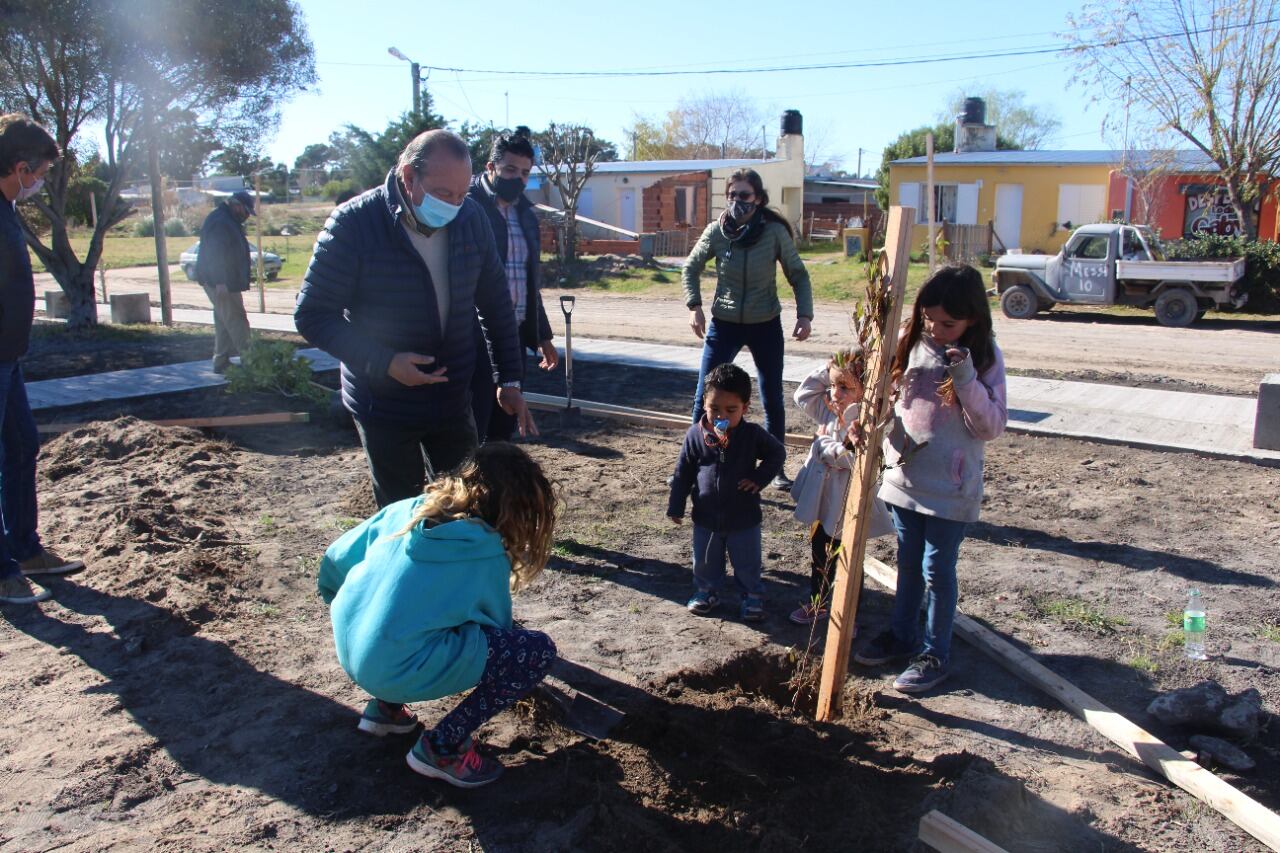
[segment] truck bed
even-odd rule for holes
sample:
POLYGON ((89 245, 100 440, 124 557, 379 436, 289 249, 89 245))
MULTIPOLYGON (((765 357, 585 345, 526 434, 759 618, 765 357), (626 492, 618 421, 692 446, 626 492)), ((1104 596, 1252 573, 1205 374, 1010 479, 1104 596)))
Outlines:
POLYGON ((1118 260, 1116 264, 1116 277, 1121 280, 1174 281, 1209 282, 1232 283, 1243 277, 1245 269, 1245 259, 1241 257, 1229 260, 1213 261, 1152 261, 1118 260))

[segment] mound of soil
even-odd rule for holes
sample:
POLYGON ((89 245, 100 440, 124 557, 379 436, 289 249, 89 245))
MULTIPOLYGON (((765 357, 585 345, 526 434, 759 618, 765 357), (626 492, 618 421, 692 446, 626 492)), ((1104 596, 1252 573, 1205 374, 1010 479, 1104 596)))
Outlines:
POLYGON ((231 444, 207 438, 196 430, 158 426, 129 416, 68 432, 50 441, 43 450, 39 489, 45 510, 55 512, 64 531, 76 530, 74 552, 93 567, 96 586, 161 603, 181 617, 198 624, 228 609, 237 599, 228 578, 252 559, 229 521, 246 511, 239 490, 230 486, 241 476, 237 450, 231 444))

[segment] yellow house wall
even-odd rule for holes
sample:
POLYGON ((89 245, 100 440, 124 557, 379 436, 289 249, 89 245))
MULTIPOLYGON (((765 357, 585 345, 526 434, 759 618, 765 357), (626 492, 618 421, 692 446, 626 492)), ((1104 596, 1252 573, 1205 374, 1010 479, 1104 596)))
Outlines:
MULTIPOLYGON (((1023 188, 1022 203, 1021 248, 1024 252, 1058 253, 1071 231, 1055 225, 1058 209, 1059 185, 1107 185, 1111 166, 1101 165, 1063 165, 1041 164, 1013 165, 970 165, 958 166, 934 164, 934 178, 936 183, 970 184, 979 182, 977 222, 984 225, 994 220, 996 184, 1021 184, 1023 188)), ((922 188, 927 179, 927 165, 906 164, 890 166, 890 205, 898 205, 899 187, 902 183, 919 182, 922 186, 921 200, 926 199, 922 188)), ((924 246, 928 239, 928 224, 916 224, 913 230, 912 245, 914 250, 924 246)))

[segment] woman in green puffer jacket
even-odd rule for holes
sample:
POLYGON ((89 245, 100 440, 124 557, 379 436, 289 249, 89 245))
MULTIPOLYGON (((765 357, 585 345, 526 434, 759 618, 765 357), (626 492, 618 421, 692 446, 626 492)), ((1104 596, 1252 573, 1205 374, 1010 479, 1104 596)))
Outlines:
MULTIPOLYGON (((695 423, 702 415, 705 376, 713 367, 733 361, 744 346, 750 350, 755 363, 765 412, 765 429, 781 442, 785 436, 785 405, 782 384, 784 342, 775 272, 778 262, 795 293, 797 318, 792 334, 799 342, 809 337, 813 312, 810 279, 795 247, 791 226, 781 215, 768 208, 769 198, 757 171, 740 168, 728 178, 726 196, 727 206, 718 221, 709 224, 683 266, 682 278, 692 331, 705 342, 692 412, 695 423), (709 328, 702 307, 700 276, 707 262, 714 257, 718 272, 709 328)), ((783 471, 774 481, 774 485, 786 489, 791 483, 783 471)))

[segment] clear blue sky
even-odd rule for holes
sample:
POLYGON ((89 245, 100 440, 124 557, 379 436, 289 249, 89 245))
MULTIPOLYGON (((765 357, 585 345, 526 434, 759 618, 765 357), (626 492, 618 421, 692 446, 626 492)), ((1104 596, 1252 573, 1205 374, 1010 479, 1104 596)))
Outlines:
MULTIPOLYGON (((411 105, 410 66, 386 53, 393 45, 420 64, 462 68, 537 71, 742 68, 830 62, 878 61, 986 51, 1053 47, 1078 3, 1055 0, 975 3, 923 2, 829 4, 824 15, 813 11, 817 3, 648 1, 624 10, 607 3, 570 0, 546 4, 445 3, 399 0, 353 4, 346 0, 299 0, 315 48, 319 82, 316 90, 294 97, 284 108, 281 128, 265 147, 272 159, 289 163, 308 143, 321 142, 347 122, 376 131, 411 105)), ((932 122, 955 90, 1021 89, 1030 103, 1052 112, 1063 124, 1046 148, 1107 148, 1100 130, 1103 113, 1084 90, 1069 85, 1071 65, 1060 53, 875 68, 610 79, 536 79, 435 71, 424 81, 438 111, 457 125, 463 121, 544 127, 551 121, 585 123, 627 152, 624 130, 637 112, 660 118, 684 96, 734 90, 745 94, 765 110, 771 147, 782 109, 798 108, 805 116, 806 146, 843 159, 844 168, 854 171, 862 147, 864 173, 873 170, 885 145, 904 130, 932 122)))

